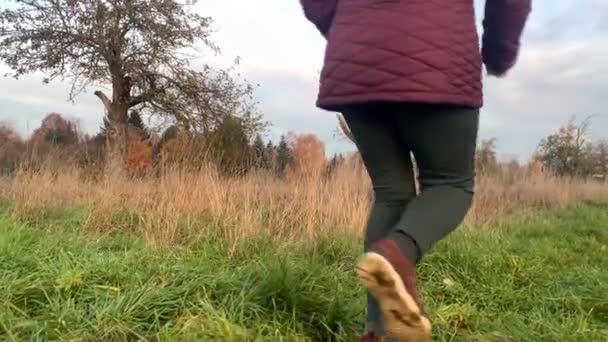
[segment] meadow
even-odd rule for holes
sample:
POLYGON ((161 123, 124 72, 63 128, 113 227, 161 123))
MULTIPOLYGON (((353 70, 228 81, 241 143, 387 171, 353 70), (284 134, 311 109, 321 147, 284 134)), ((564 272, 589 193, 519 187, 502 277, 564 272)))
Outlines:
MULTIPOLYGON (((0 179, 0 339, 11 341, 203 341, 353 341, 361 331, 364 317, 364 292, 354 275, 353 265, 361 252, 361 236, 370 203, 369 182, 362 167, 352 163, 341 166, 331 177, 278 179, 262 174, 225 178, 210 168, 195 171, 169 170, 159 177, 133 178, 121 175, 94 177, 75 167, 24 172, 0 179)), ((424 300, 434 324, 436 341, 608 341, 608 217, 608 187, 597 182, 560 178, 533 167, 503 168, 479 176, 475 204, 462 227, 435 248, 419 268, 424 300)))

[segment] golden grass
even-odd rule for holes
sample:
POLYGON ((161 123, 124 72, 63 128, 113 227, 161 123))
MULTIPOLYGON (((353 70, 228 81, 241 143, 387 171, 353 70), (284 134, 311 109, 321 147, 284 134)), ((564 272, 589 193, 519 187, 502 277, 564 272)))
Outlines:
MULTIPOLYGON (((339 168, 330 179, 309 178, 280 180, 260 174, 251 174, 245 177, 228 179, 222 177, 212 168, 192 172, 173 170, 160 177, 133 179, 126 176, 102 177, 96 180, 83 176, 83 170, 67 167, 59 171, 24 172, 14 177, 0 179, 0 198, 7 198, 15 205, 15 214, 26 216, 41 210, 86 206, 85 229, 106 232, 121 230, 136 232, 154 243, 176 243, 201 234, 236 241, 244 237, 256 235, 270 236, 277 239, 310 239, 329 230, 348 233, 360 233, 365 223, 370 203, 370 183, 362 167, 348 164, 339 168)), ((506 167, 489 174, 478 175, 476 199, 466 221, 470 226, 481 227, 516 211, 545 207, 566 207, 582 200, 608 200, 608 186, 596 182, 558 178, 539 170, 506 167)))

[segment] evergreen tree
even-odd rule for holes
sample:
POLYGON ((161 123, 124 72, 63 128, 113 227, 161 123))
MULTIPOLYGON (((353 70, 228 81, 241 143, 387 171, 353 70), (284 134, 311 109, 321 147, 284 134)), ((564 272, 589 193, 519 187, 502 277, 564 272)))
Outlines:
POLYGON ((252 146, 253 162, 254 166, 258 168, 260 168, 264 166, 265 149, 265 146, 261 136, 257 134, 252 146))
POLYGON ((265 147, 263 165, 264 169, 270 171, 275 172, 276 160, 276 148, 272 142, 273 141, 269 141, 265 147))
POLYGON ((129 124, 137 128, 138 128, 147 133, 147 130, 139 112, 135 111, 131 111, 129 115, 128 121, 128 125, 129 124))
POLYGON ((238 117, 231 116, 227 116, 215 130, 211 134, 208 140, 217 165, 222 172, 227 175, 241 175, 247 172, 251 163, 252 152, 247 135, 246 128, 238 117))
POLYGON ((292 157, 290 148, 285 135, 282 135, 280 142, 277 149, 277 162, 276 160, 277 173, 281 176, 283 176, 287 167, 290 162, 292 157))

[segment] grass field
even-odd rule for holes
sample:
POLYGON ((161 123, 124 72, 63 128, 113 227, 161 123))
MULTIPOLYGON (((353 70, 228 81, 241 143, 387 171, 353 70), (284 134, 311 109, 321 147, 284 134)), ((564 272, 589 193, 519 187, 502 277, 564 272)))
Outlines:
MULTIPOLYGON (((0 214, 0 340, 124 341, 128 340, 179 341, 217 340, 222 341, 301 341, 354 340, 359 332, 364 315, 364 293, 351 269, 360 251, 360 243, 355 236, 339 236, 329 232, 316 242, 280 242, 262 237, 244 239, 236 245, 199 237, 174 246, 152 247, 138 236, 115 232, 102 234, 81 229, 88 214, 82 209, 43 211, 35 221, 14 218, 11 206, 6 203, 0 214)), ((468 229, 457 232, 437 247, 421 267, 420 274, 426 306, 432 314, 435 338, 439 341, 608 341, 608 205, 590 202, 567 210, 545 210, 509 218, 502 223, 482 230, 468 229)))

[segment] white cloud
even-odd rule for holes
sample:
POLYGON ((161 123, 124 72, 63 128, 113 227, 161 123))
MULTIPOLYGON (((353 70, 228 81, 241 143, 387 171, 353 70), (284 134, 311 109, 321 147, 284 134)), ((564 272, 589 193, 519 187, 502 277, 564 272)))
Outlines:
POLYGON ((231 63, 236 56, 243 56, 242 66, 245 70, 278 71, 289 71, 298 75, 308 77, 320 69, 321 65, 324 46, 323 38, 316 31, 312 25, 304 18, 298 1, 266 0, 262 3, 254 1, 242 0, 211 0, 198 3, 199 13, 214 17, 214 27, 218 30, 213 39, 220 44, 223 52, 222 59, 224 63, 231 63))

